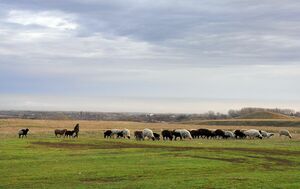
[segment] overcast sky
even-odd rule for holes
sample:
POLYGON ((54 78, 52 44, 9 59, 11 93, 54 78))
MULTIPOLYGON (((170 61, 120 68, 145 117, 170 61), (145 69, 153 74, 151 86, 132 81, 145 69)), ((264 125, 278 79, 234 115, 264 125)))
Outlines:
POLYGON ((225 112, 229 109, 250 106, 289 108, 300 109, 300 1, 294 0, 186 0, 182 1, 170 0, 151 1, 147 0, 33 0, 1 0, 0 5, 0 109, 33 110, 120 111, 137 112, 192 112, 199 113, 211 110, 225 112))

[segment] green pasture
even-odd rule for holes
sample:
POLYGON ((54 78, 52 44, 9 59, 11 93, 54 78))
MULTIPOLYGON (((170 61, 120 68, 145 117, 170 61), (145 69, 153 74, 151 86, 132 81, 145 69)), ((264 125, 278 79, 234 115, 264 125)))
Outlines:
POLYGON ((27 139, 18 139, 15 135, 1 136, 0 141, 0 188, 104 188, 184 188, 291 188, 300 189, 300 141, 287 139, 241 140, 208 140, 204 139, 179 141, 140 141, 121 139, 103 139, 101 133, 82 133, 78 139, 71 139, 55 138, 49 133, 29 135, 27 139))

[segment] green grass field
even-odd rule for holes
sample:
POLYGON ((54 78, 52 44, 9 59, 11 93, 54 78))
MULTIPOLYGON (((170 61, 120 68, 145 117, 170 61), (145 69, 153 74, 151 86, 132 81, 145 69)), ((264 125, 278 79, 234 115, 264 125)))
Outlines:
POLYGON ((101 132, 83 132, 78 139, 72 139, 54 138, 53 134, 43 133, 32 134, 26 139, 18 139, 14 134, 2 136, 0 144, 0 188, 286 188, 300 188, 300 141, 276 138, 267 140, 206 140, 202 139, 189 141, 140 141, 121 139, 103 139, 101 132))

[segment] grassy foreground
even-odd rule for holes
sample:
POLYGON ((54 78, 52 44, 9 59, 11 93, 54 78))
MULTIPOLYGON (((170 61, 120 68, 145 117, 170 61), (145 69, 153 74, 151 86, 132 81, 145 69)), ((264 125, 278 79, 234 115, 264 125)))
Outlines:
POLYGON ((15 135, 5 136, 0 139, 0 188, 152 188, 273 188, 300 188, 300 140, 296 139, 292 140, 276 138, 267 140, 203 140, 181 141, 144 141, 138 142, 134 140, 116 139, 103 139, 100 133, 93 133, 83 132, 79 139, 70 139, 54 138, 53 134, 44 133, 34 134, 25 139, 18 139, 15 135))

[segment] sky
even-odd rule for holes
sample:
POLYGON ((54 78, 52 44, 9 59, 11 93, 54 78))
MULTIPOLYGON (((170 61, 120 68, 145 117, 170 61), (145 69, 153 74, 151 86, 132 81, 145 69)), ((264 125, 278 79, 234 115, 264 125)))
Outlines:
POLYGON ((236 109, 244 107, 291 108, 300 112, 300 1, 292 0, 189 0, 182 1, 172 0, 151 1, 147 0, 42 0, 1 0, 0 5, 0 110, 53 110, 128 112, 191 113, 202 113, 211 110, 225 113, 230 109, 236 109))

